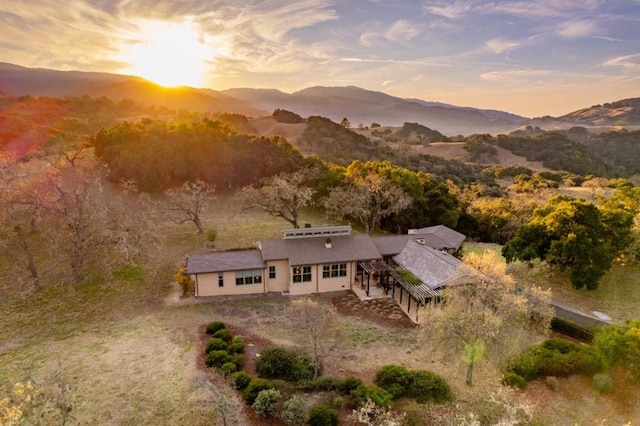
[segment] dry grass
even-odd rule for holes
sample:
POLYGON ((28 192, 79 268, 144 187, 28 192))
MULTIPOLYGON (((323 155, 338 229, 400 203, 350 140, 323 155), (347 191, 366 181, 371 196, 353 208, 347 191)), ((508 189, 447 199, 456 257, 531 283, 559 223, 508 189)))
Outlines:
MULTIPOLYGON (((143 279, 125 279, 103 283, 86 283, 71 293, 66 289, 50 286, 38 294, 1 301, 0 388, 29 378, 54 392, 63 381, 70 386, 69 399, 74 403, 69 424, 214 424, 215 417, 207 390, 201 381, 212 374, 201 369, 202 326, 210 321, 221 320, 238 329, 245 329, 276 344, 294 345, 303 339, 302 332, 286 317, 288 298, 274 295, 217 299, 203 303, 192 299, 182 300, 172 296, 173 303, 165 304, 174 267, 187 252, 204 246, 204 237, 196 235, 191 227, 166 224, 170 242, 165 249, 169 262, 143 279)), ((501 409, 487 399, 500 390, 500 374, 489 361, 479 363, 475 373, 475 385, 472 389, 464 385, 464 363, 457 357, 444 358, 419 329, 398 329, 355 317, 341 317, 344 332, 342 344, 329 361, 328 372, 335 376, 357 375, 370 380, 380 366, 390 363, 403 364, 410 368, 433 370, 446 378, 457 397, 456 404, 441 406, 413 406, 406 408, 429 424, 458 424, 459 419, 472 411, 488 419, 497 416, 501 409)), ((560 388, 554 392, 539 384, 534 384, 526 391, 507 395, 507 401, 524 401, 533 406, 539 424, 595 424, 604 417, 613 425, 640 418, 633 401, 640 400, 638 389, 624 381, 612 396, 598 396, 586 378, 560 379, 560 388)), ((218 230, 220 248, 242 247, 262 238, 277 238, 285 222, 260 212, 236 214, 234 208, 213 209, 205 219, 205 224, 218 230)), ((611 276, 595 300, 636 312, 638 299, 634 297, 631 287, 605 302, 612 293, 603 290, 621 279, 629 281, 631 275, 611 276)), ((323 225, 323 218, 309 211, 302 220, 323 225)), ((493 246, 468 245, 469 250, 497 249, 493 246)), ((317 299, 329 303, 326 297, 317 299)))

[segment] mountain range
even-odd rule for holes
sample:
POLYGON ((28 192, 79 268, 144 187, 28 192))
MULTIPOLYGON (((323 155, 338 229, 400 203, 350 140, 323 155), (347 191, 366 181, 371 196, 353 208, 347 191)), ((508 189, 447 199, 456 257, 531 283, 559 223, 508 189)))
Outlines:
POLYGON ((560 117, 546 117, 531 119, 507 112, 464 107, 416 99, 405 99, 352 86, 342 87, 313 87, 289 94, 273 89, 238 88, 219 91, 191 87, 167 88, 135 76, 93 72, 63 71, 26 67, 0 62, 0 91, 15 96, 37 96, 60 97, 78 96, 107 97, 114 99, 130 99, 144 104, 165 106, 171 109, 213 113, 217 112, 236 113, 251 117, 269 116, 275 109, 285 109, 303 116, 323 116, 339 123, 345 116, 353 126, 369 126, 373 123, 389 126, 400 126, 406 122, 415 122, 448 135, 467 135, 475 133, 506 133, 527 125, 552 130, 576 126, 591 127, 625 126, 630 127, 640 126, 640 98, 628 99, 582 109, 560 117))

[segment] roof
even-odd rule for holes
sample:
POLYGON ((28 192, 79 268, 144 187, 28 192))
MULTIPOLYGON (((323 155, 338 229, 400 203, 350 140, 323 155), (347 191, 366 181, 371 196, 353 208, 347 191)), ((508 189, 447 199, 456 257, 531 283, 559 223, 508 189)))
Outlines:
POLYGON ((453 248, 457 249, 460 246, 453 246, 447 241, 443 240, 440 236, 433 233, 427 233, 423 234, 407 234, 375 237, 373 241, 382 256, 391 256, 399 254, 404 248, 409 241, 421 240, 428 246, 438 250, 453 248))
POLYGON ((260 242, 264 261, 289 259, 291 266, 315 264, 332 263, 362 260, 380 259, 381 257, 371 237, 365 234, 357 234, 359 235, 337 236, 330 237, 331 243, 331 248, 326 248, 325 243, 328 237, 315 237, 278 240, 268 240, 260 242))
POLYGON ((471 269, 458 259, 451 255, 442 252, 427 245, 420 244, 414 241, 410 240, 399 254, 393 257, 394 262, 411 272, 417 278, 431 289, 437 289, 443 287, 452 280, 471 273, 471 269))
POLYGON ((438 247, 431 246, 437 249, 446 248, 451 248, 458 249, 462 244, 467 237, 463 234, 458 232, 446 226, 442 225, 436 225, 434 226, 417 229, 416 234, 421 235, 432 235, 436 237, 446 244, 446 246, 438 247))
POLYGON ((264 262, 260 250, 255 249, 247 250, 216 252, 201 254, 192 254, 187 257, 187 273, 192 274, 254 269, 264 268, 264 262))

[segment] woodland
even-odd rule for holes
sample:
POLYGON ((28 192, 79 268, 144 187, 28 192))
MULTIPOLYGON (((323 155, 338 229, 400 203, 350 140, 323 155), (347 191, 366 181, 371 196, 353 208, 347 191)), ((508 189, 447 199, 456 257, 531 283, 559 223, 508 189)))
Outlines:
POLYGON ((638 419, 640 344, 638 298, 640 246, 640 131, 621 129, 595 133, 581 127, 549 132, 528 126, 506 135, 447 136, 414 122, 398 127, 352 125, 317 116, 305 117, 279 109, 268 119, 281 125, 304 126, 296 139, 258 132, 256 120, 236 114, 204 114, 87 96, 63 98, 1 96, 0 101, 0 212, 0 298, 4 314, 0 347, 0 419, 3 424, 84 424, 88 423, 183 424, 336 424, 362 424, 391 425, 448 424, 598 424, 610 420, 619 425, 638 419), (446 308, 434 313, 427 326, 400 328, 356 316, 336 315, 335 302, 328 297, 292 302, 275 297, 200 303, 189 296, 189 283, 180 268, 187 253, 205 249, 241 249, 303 223, 326 224, 349 223, 360 233, 397 234, 441 223, 469 236, 461 257, 488 277, 475 291, 451 290, 446 308), (608 310, 617 324, 597 331, 589 344, 550 338, 550 299, 559 297, 583 309, 608 310), (289 359, 293 368, 264 360, 244 368, 251 335, 263 351, 281 350, 275 359, 289 359), (463 158, 445 158, 425 153, 435 143, 457 147, 463 158), (335 318, 317 329, 311 320, 299 331, 283 318, 335 318), (505 151, 535 166, 504 164, 499 160, 505 151), (558 400, 553 406, 535 405, 535 399, 558 400), (284 377, 293 371, 303 376, 284 377))

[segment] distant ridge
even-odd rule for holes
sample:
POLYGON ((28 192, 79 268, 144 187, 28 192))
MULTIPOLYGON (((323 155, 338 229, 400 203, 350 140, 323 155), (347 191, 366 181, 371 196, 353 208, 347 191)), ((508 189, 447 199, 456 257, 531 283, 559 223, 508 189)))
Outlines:
POLYGON ((276 109, 283 109, 294 112, 304 117, 321 116, 339 123, 345 116, 355 128, 361 124, 364 128, 374 123, 386 126, 402 126, 405 122, 417 123, 450 136, 480 133, 501 134, 529 126, 550 130, 566 129, 577 126, 590 127, 640 127, 640 98, 632 98, 581 109, 557 118, 549 116, 529 119, 508 112, 457 106, 411 98, 405 99, 353 86, 339 87, 314 86, 289 94, 276 89, 235 88, 222 91, 190 87, 166 88, 139 77, 96 72, 62 71, 26 67, 0 62, 0 91, 16 96, 24 95, 58 97, 89 95, 93 97, 105 96, 116 100, 131 99, 142 104, 166 106, 171 109, 213 113, 219 112, 236 113, 255 118, 268 116, 276 109))

